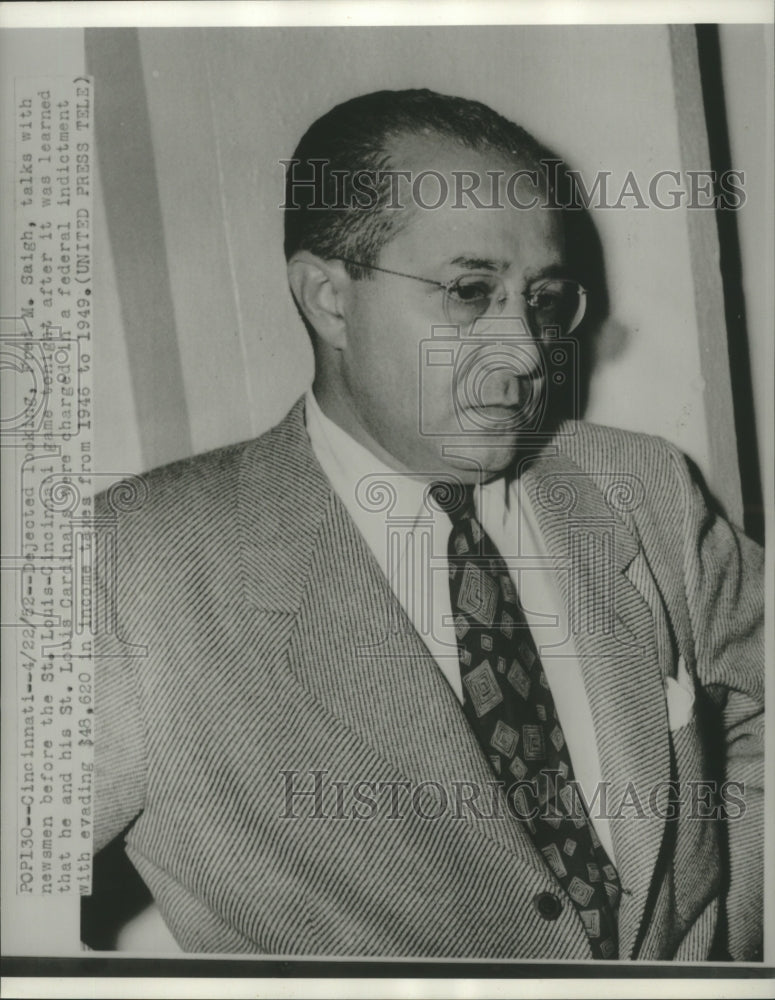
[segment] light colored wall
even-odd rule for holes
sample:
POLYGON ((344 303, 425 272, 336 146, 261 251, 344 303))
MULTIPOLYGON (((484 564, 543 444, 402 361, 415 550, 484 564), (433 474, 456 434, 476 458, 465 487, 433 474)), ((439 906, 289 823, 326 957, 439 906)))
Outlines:
MULTIPOLYGON (((133 434, 116 417, 116 399, 125 408, 125 391, 104 402, 131 467, 145 467, 259 433, 279 419, 312 376, 311 352, 286 288, 282 243, 283 176, 277 160, 288 156, 311 121, 340 100, 374 89, 421 86, 480 99, 526 126, 590 179, 599 170, 611 170, 614 191, 632 170, 644 186, 656 170, 707 167, 707 163, 682 163, 669 29, 664 26, 451 28, 140 30, 139 47, 148 106, 166 266, 171 291, 190 435, 142 432, 143 421, 165 422, 148 399, 137 416, 126 406, 125 421, 139 420, 140 455, 133 434)), ((667 436, 695 459, 734 517, 740 508, 731 426, 725 448, 732 465, 722 471, 708 437, 708 406, 729 388, 709 386, 700 361, 703 337, 696 306, 687 211, 628 208, 594 213, 606 255, 612 309, 592 384, 588 419, 667 436)), ((120 116, 122 98, 107 75, 96 86, 120 116)), ((122 317, 108 319, 117 361, 121 362, 122 317)), ((148 267, 158 273, 159 246, 149 249, 148 267)), ((132 139, 132 108, 126 108, 126 143, 132 139)), ((142 296, 139 287, 119 289, 119 295, 142 296)), ((113 149, 110 169, 121 171, 121 160, 113 149)), ((113 255, 122 254, 122 243, 112 233, 113 255)))

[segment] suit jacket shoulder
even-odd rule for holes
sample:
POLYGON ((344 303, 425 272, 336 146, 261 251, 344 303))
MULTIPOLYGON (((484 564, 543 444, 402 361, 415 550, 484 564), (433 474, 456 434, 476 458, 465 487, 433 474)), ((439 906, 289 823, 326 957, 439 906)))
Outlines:
MULTIPOLYGON (((211 451, 118 482, 95 499, 95 530, 97 538, 95 586, 96 815, 95 846, 99 850, 145 808, 155 765, 170 749, 158 745, 165 728, 152 722, 186 712, 186 701, 194 691, 205 692, 220 682, 212 668, 228 659, 230 649, 243 641, 245 596, 253 587, 276 592, 276 580, 289 572, 287 537, 300 534, 290 530, 282 499, 289 487, 289 432, 295 420, 291 415, 260 438, 211 451)), ((191 724, 208 709, 201 699, 189 707, 191 724)), ((306 461, 298 457, 290 462, 297 480, 306 461)), ((304 424, 296 407, 297 437, 304 424)), ((231 662, 238 662, 239 650, 235 650, 231 662)))
POLYGON ((688 474, 687 459, 674 444, 659 436, 583 421, 567 422, 562 425, 553 443, 599 484, 608 483, 618 474, 635 477, 653 493, 665 488, 678 475, 682 477, 688 474))
POLYGON ((222 567, 224 548, 239 546, 247 522, 251 533, 271 539, 280 523, 276 515, 283 506, 283 497, 304 472, 310 473, 311 454, 302 454, 303 417, 300 400, 280 423, 257 438, 243 441, 162 466, 115 484, 95 498, 98 523, 117 526, 121 560, 141 576, 155 564, 165 577, 179 569, 188 574, 192 568, 188 554, 204 572, 211 558, 222 567), (177 558, 168 558, 173 550, 177 558))

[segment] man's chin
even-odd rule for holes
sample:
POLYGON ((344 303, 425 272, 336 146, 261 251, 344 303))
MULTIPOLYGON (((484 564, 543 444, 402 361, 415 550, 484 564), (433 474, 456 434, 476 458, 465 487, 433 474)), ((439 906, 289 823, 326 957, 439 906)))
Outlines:
POLYGON ((491 435, 467 435, 465 439, 458 438, 443 445, 441 454, 444 464, 458 473, 466 481, 490 480, 499 477, 512 467, 520 451, 520 436, 512 433, 495 438, 491 435))

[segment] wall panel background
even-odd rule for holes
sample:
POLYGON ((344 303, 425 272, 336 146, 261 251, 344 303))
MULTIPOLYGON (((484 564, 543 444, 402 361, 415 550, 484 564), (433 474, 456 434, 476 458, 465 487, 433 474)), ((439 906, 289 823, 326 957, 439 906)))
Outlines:
MULTIPOLYGON (((97 444, 109 467, 115 466, 116 446, 127 439, 126 422, 136 422, 140 450, 126 449, 128 472, 260 433, 279 419, 312 378, 312 354, 286 287, 282 242, 283 171, 278 161, 288 156, 310 122, 340 100, 374 89, 422 86, 482 100, 527 127, 590 180, 606 170, 614 202, 630 171, 644 190, 657 170, 708 169, 702 142, 688 145, 679 130, 688 118, 702 123, 702 98, 695 73, 694 30, 689 26, 585 26, 581 27, 293 28, 87 30, 87 56, 96 80, 98 134, 110 134, 100 153, 118 303, 104 303, 106 328, 118 358, 127 355, 135 411, 117 412, 116 395, 103 399, 97 444), (138 174, 138 151, 152 151, 153 169, 138 174), (129 56, 135 61, 124 87, 118 68, 129 56)), ((691 233, 697 222, 685 208, 636 207, 631 196, 617 208, 599 208, 592 214, 604 248, 611 311, 598 338, 586 418, 668 437, 693 458, 734 520, 742 519, 723 315, 707 305, 721 294, 715 231, 709 215, 702 246, 691 233)))

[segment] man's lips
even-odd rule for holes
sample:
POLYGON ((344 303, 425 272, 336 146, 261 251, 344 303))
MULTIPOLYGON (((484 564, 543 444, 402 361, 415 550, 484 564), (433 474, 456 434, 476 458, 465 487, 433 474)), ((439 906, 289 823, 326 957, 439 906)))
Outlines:
POLYGON ((489 424, 515 425, 525 420, 530 411, 523 405, 488 404, 479 406, 467 407, 463 412, 469 414, 473 420, 483 420, 489 424))

